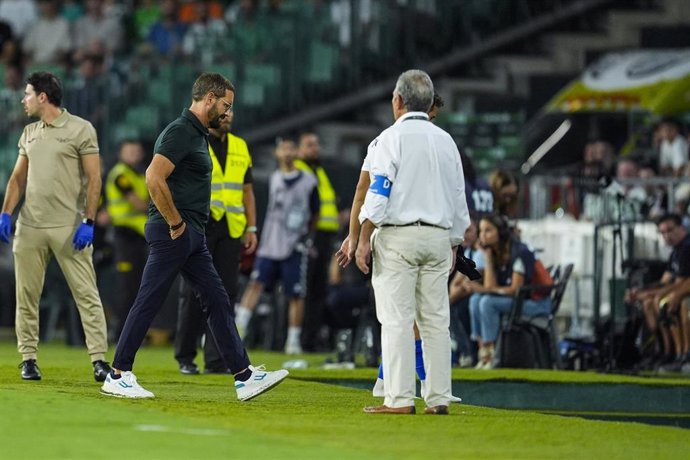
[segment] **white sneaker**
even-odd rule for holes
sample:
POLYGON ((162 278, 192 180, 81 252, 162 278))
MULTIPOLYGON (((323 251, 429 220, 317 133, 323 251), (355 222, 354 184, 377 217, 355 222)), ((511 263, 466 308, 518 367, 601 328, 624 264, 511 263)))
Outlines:
POLYGON ((459 397, 452 395, 451 396, 449 400, 450 403, 458 403, 458 404, 462 402, 462 399, 459 397))
POLYGON ((280 383, 288 376, 289 372, 283 369, 270 372, 265 370, 264 364, 256 367, 250 365, 248 369, 252 371, 251 377, 246 381, 236 381, 235 386, 238 400, 247 401, 271 389, 280 383))
POLYGON ((384 388, 384 383, 383 379, 377 378, 376 382, 372 390, 372 395, 375 397, 385 397, 384 388))
POLYGON ((113 379, 109 372, 100 390, 102 394, 110 396, 128 398, 153 398, 154 394, 140 386, 137 382, 136 376, 130 371, 122 372, 120 379, 113 379))

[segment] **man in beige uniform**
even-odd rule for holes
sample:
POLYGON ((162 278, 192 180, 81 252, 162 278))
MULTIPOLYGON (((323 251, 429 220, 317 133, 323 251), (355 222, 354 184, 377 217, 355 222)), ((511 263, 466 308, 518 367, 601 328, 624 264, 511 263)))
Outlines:
POLYGON ((95 130, 90 123, 61 109, 62 85, 58 78, 48 72, 38 72, 29 76, 22 101, 27 115, 41 119, 26 126, 18 143, 19 155, 7 186, 0 221, 0 240, 8 244, 11 232, 11 215, 23 195, 25 200, 19 215, 13 247, 16 283, 16 329, 19 351, 22 355, 21 375, 24 380, 41 380, 41 374, 36 362, 39 304, 46 268, 52 255, 56 257, 78 307, 96 380, 103 381, 111 368, 104 360, 107 349, 107 340, 105 318, 97 287, 92 258, 93 227, 101 186, 99 149, 95 130))

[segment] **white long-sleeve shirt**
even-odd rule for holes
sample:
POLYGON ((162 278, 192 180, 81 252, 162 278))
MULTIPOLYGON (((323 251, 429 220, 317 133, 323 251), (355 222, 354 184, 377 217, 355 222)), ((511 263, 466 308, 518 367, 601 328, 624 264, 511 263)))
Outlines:
POLYGON ((450 230, 451 246, 458 246, 463 240, 464 232, 470 223, 464 188, 464 176, 459 153, 456 144, 448 133, 431 123, 424 112, 408 112, 399 118, 393 125, 382 132, 369 146, 364 168, 368 169, 371 183, 359 215, 360 222, 371 221, 375 226, 388 225, 404 225, 419 221, 450 230))

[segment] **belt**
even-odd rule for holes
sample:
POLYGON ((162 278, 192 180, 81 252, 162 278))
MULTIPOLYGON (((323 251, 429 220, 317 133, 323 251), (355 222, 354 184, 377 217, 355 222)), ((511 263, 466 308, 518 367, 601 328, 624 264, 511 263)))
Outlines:
POLYGON ((402 224, 382 224, 381 227, 399 227, 420 226, 424 226, 437 228, 445 230, 449 230, 447 228, 433 224, 432 224, 419 220, 410 223, 402 224))

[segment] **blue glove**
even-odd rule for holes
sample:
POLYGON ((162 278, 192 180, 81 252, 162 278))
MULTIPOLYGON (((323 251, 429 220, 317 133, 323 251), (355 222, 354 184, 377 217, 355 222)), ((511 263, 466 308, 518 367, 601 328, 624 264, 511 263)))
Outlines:
POLYGON ((11 232, 11 215, 5 212, 0 215, 0 240, 5 243, 9 243, 9 240, 11 232))
POLYGON ((73 245, 76 250, 82 250, 92 244, 94 235, 94 227, 86 223, 81 223, 74 236, 73 241, 73 245))

